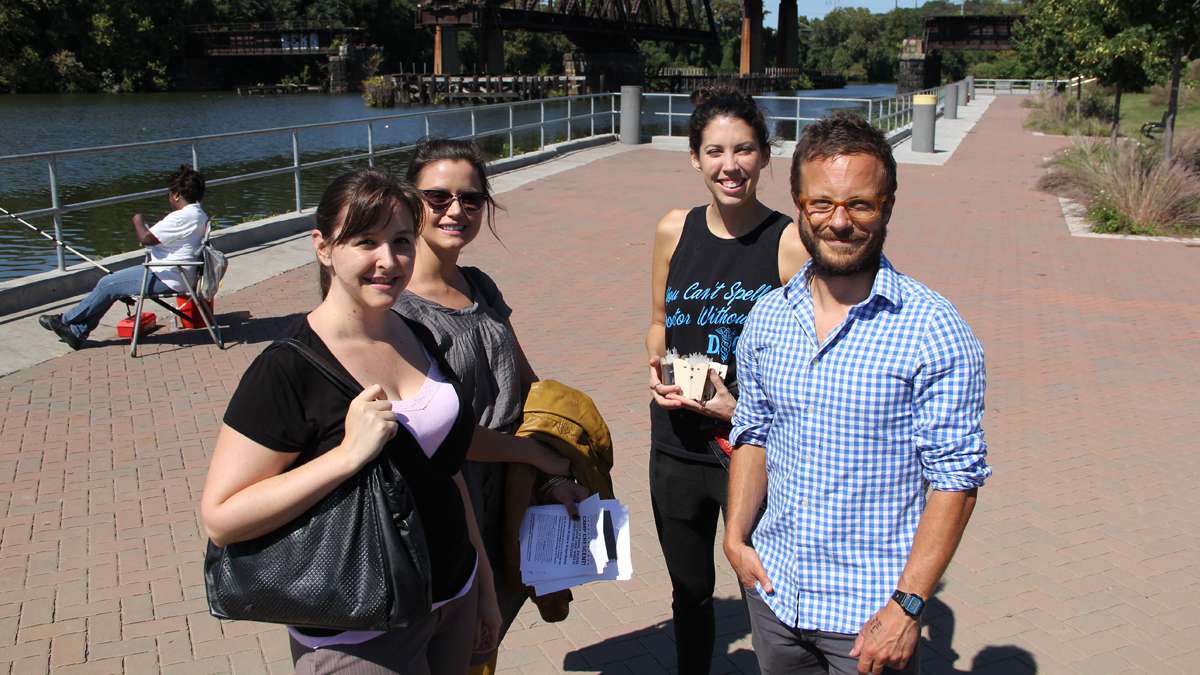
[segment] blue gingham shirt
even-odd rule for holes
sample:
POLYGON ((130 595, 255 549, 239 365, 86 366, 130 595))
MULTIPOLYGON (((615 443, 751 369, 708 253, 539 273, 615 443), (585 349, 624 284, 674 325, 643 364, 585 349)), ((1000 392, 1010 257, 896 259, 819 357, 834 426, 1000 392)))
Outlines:
POLYGON ((990 474, 981 424, 985 385, 984 358, 980 344, 951 303, 919 282, 898 273, 884 257, 868 298, 851 308, 845 321, 817 343, 807 264, 788 284, 764 296, 754 306, 736 348, 740 391, 730 441, 766 447, 767 509, 751 538, 775 590, 773 594, 758 593, 784 625, 852 635, 888 602, 906 562, 926 499, 926 490, 963 491, 980 486, 990 474))

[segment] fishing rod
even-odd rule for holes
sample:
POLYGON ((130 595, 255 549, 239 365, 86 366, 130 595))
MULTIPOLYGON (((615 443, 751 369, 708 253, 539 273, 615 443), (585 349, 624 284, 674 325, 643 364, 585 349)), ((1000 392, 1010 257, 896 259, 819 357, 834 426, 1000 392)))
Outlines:
POLYGON ((59 240, 20 217, 0 206, 0 214, 23 224, 38 234, 63 248, 82 259, 107 273, 111 273, 112 271, 99 262, 89 257, 66 243, 59 240))

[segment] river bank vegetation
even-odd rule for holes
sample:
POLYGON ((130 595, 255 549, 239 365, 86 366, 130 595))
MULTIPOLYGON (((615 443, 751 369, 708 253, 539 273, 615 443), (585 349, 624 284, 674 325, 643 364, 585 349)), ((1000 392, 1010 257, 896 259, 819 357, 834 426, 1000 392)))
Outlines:
POLYGON ((1200 235, 1200 73, 1200 52, 1200 3, 1190 0, 1041 0, 1031 5, 1017 32, 1017 52, 1025 62, 1054 72, 1095 78, 1100 88, 1084 94, 1077 88, 1071 96, 1051 95, 1032 102, 1028 125, 1048 132, 1079 134, 1073 145, 1050 161, 1042 188, 1081 201, 1096 231, 1157 234, 1178 233, 1200 235), (1108 142, 1096 140, 1106 126, 1108 142))

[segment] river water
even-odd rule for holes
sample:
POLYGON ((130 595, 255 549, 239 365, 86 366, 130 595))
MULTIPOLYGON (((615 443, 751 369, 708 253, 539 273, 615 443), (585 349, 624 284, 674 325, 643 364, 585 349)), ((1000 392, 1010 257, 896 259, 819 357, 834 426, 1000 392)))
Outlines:
MULTIPOLYGON (((170 93, 111 95, 0 95, 0 156, 392 115, 436 109, 428 105, 386 110, 366 107, 358 95, 237 96, 233 93, 170 93)), ((59 160, 56 167, 61 203, 65 204, 164 187, 166 175, 181 163, 192 161, 189 145, 97 154, 59 160)), ((103 256, 138 248, 128 217, 136 211, 157 220, 167 209, 164 197, 69 213, 63 216, 63 240, 92 257, 103 256)), ((217 228, 294 209, 293 179, 291 174, 210 187, 203 203, 217 228)), ((209 180, 291 164, 291 135, 285 134, 198 143, 199 168, 209 180)), ((54 245, 15 221, 0 218, 0 281, 53 269, 55 258, 54 245)), ((41 160, 0 164, 0 206, 9 212, 50 206, 48 166, 41 160)), ((365 125, 300 132, 301 161, 311 161, 367 149, 365 125)), ((424 121, 420 118, 375 122, 373 142, 376 149, 406 145, 425 135, 424 121)), ((301 204, 314 207, 328 181, 354 164, 336 164, 302 171, 301 204)), ((894 95, 894 84, 867 84, 837 89, 779 93, 809 97, 870 98, 894 95)), ((465 113, 434 119, 429 132, 434 135, 469 134, 471 117, 465 113)), ((856 104, 815 101, 802 105, 801 116, 818 117, 856 104)), ((646 101, 643 122, 653 133, 665 133, 665 117, 655 114, 661 101, 646 101)), ((477 131, 507 127, 506 111, 476 115, 477 131)), ((794 103, 762 101, 769 115, 795 115, 794 103)), ((484 140, 485 150, 495 155, 507 152, 506 133, 484 140)), ((406 152, 376 161, 391 170, 402 171, 409 160, 406 152)), ((772 122, 774 136, 795 139, 794 122, 772 122)), ((517 109, 515 124, 538 120, 537 105, 517 109)), ((565 137, 565 123, 547 127, 547 142, 565 137)), ((566 104, 547 105, 546 118, 564 117, 566 104)), ((535 131, 515 141, 518 147, 537 146, 535 131)), ((43 216, 29 222, 52 232, 52 219, 43 216)), ((573 123, 572 137, 588 131, 586 119, 573 123)), ((686 133, 685 118, 676 118, 674 133, 686 133)), ((675 99, 675 112, 690 111, 684 99, 675 99)), ((607 118, 597 118, 596 130, 607 129, 607 118)), ((68 252, 67 265, 81 262, 68 252)))

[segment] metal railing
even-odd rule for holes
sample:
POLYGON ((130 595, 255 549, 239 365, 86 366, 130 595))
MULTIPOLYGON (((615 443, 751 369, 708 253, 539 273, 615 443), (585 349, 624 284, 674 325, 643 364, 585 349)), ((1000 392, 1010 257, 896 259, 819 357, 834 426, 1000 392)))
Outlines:
MULTIPOLYGON (((797 137, 804 124, 822 119, 818 117, 802 115, 802 105, 806 103, 826 104, 827 108, 842 107, 861 110, 868 122, 885 131, 891 131, 912 123, 913 107, 912 100, 914 95, 933 94, 938 95, 938 110, 943 108, 945 97, 945 87, 935 87, 887 97, 869 98, 837 97, 754 96, 755 101, 792 103, 794 114, 779 114, 780 105, 763 106, 764 118, 769 122, 793 122, 796 126, 797 137)), ((674 102, 678 99, 688 102, 690 94, 646 93, 645 98, 666 100, 666 112, 654 111, 654 115, 667 117, 667 136, 673 136, 674 120, 679 117, 686 118, 692 114, 690 106, 678 111, 674 102)))
POLYGON ((451 136, 458 139, 507 138, 507 158, 526 153, 516 151, 515 137, 523 132, 537 131, 537 144, 527 152, 544 150, 547 144, 546 126, 566 125, 566 141, 617 133, 620 94, 604 93, 379 116, 366 118, 102 146, 0 156, 0 165, 24 162, 44 162, 47 169, 50 207, 11 212, 0 209, 0 222, 19 223, 52 241, 56 247, 57 269, 65 269, 64 250, 98 266, 97 262, 62 240, 62 216, 68 213, 167 195, 167 188, 160 188, 65 204, 61 203, 58 164, 61 159, 174 146, 190 146, 192 166, 199 169, 202 145, 212 142, 255 137, 291 135, 291 162, 287 165, 207 180, 207 188, 289 174, 293 176, 295 212, 302 210, 301 177, 305 170, 331 165, 364 160, 373 167, 377 158, 409 151, 417 147, 415 142, 383 148, 375 147, 374 125, 403 120, 423 120, 424 136, 430 136, 431 121, 458 118, 464 129, 469 118, 469 133, 451 136), (301 135, 307 131, 360 126, 365 133, 366 150, 308 161, 301 161, 301 135), (507 125, 481 130, 478 123, 481 113, 507 112, 507 125), (516 111, 523 108, 539 111, 537 121, 515 124, 516 111), (53 235, 31 224, 29 219, 52 217, 53 235), (547 106, 560 106, 565 103, 566 115, 547 118, 547 106), (573 133, 573 123, 587 120, 587 132, 573 133), (601 120, 599 135, 597 117, 601 120))
POLYGON ((998 79, 976 78, 975 83, 975 89, 998 95, 1013 94, 1034 94, 1046 91, 1052 91, 1060 86, 1068 88, 1090 84, 1096 82, 1097 78, 1089 78, 1085 79, 1081 76, 1065 79, 998 79))

